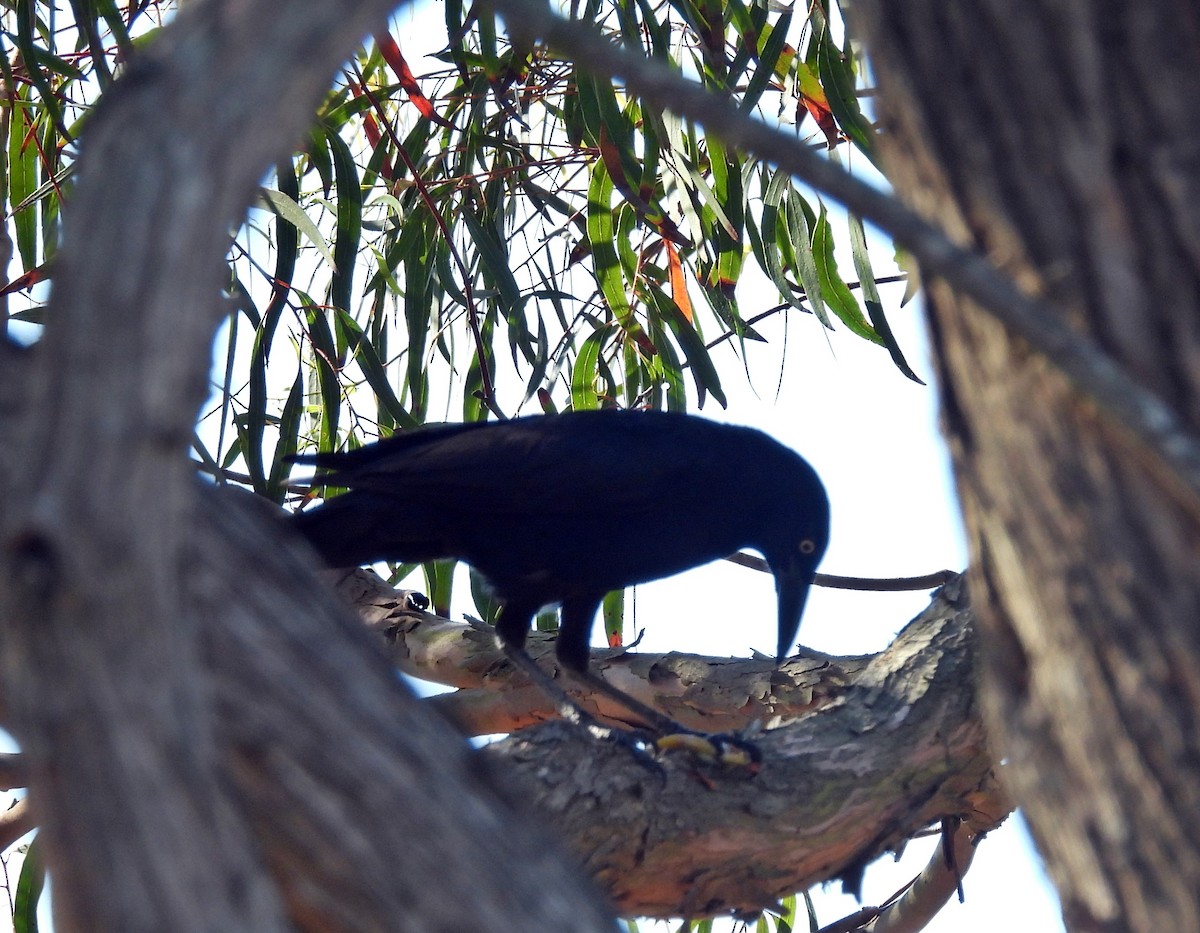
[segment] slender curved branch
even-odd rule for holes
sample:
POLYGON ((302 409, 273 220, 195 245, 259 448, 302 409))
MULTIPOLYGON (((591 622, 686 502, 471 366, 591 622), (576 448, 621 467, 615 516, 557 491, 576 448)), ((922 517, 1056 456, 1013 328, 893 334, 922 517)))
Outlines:
POLYGON ((881 910, 876 918, 860 928, 864 933, 919 933, 956 893, 961 894, 961 882, 973 859, 975 848, 982 835, 966 823, 961 823, 952 830, 944 832, 941 843, 921 873, 896 900, 881 910))
MULTIPOLYGON (((815 585, 827 588, 879 592, 901 592, 931 589, 943 585, 959 575, 947 569, 913 577, 887 578, 870 578, 817 573, 814 581, 815 585)), ((771 572, 769 565, 763 558, 741 552, 723 558, 727 561, 745 567, 767 573, 771 572)))

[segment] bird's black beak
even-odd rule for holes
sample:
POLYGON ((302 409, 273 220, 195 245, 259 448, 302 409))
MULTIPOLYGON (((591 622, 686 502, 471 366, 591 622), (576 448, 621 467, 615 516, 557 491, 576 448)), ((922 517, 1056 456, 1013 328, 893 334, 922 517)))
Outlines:
POLYGON ((778 605, 778 630, 777 663, 781 663, 794 649, 799 626, 809 590, 816 573, 815 563, 806 560, 796 559, 772 568, 775 577, 778 605))

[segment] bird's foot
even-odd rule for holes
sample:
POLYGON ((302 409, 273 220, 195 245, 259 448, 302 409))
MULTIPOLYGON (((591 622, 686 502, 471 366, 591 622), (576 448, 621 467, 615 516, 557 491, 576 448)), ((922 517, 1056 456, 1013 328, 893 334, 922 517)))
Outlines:
POLYGON ((677 731, 656 737, 654 747, 661 752, 684 750, 706 762, 716 764, 727 768, 744 770, 752 776, 761 769, 762 755, 760 749, 753 743, 739 736, 727 733, 709 734, 690 731, 677 731))

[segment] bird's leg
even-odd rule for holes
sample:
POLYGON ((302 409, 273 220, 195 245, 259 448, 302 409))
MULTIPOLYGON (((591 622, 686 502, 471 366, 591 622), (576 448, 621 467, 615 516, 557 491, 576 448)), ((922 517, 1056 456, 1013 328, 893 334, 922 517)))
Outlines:
POLYGON ((525 673, 539 688, 557 704, 560 715, 565 719, 583 727, 598 738, 623 744, 638 762, 653 771, 665 781, 665 774, 660 763, 650 754, 649 748, 653 743, 651 738, 638 732, 608 727, 582 708, 576 700, 568 694, 554 678, 539 667, 522 646, 508 644, 502 640, 501 645, 506 657, 521 671, 525 673))
POLYGON ((519 670, 532 680, 557 706, 559 714, 565 719, 585 727, 600 737, 608 737, 614 730, 602 724, 588 712, 582 709, 577 701, 567 693, 554 677, 542 669, 526 651, 524 647, 510 644, 501 639, 501 646, 506 657, 519 670))
POLYGON ((729 734, 711 734, 688 728, 665 714, 616 687, 589 669, 590 652, 589 641, 590 629, 602 597, 563 600, 561 624, 556 644, 556 654, 561 665, 582 685, 618 704, 641 720, 647 729, 657 734, 653 744, 661 751, 683 748, 708 759, 757 771, 762 756, 756 746, 744 739, 729 734))
POLYGON ((612 729, 603 725, 593 716, 581 708, 577 700, 570 696, 557 680, 538 666, 525 649, 529 628, 538 607, 511 600, 506 603, 496 624, 497 639, 505 655, 516 668, 521 671, 555 703, 561 716, 569 721, 582 725, 600 737, 607 737, 613 733, 612 729))
POLYGON ((579 684, 603 696, 619 705, 639 719, 646 728, 660 735, 679 733, 694 732, 658 710, 613 685, 589 669, 574 669, 564 663, 564 667, 579 684))
POLYGON ((684 730, 682 726, 664 714, 612 685, 589 670, 591 628, 604 594, 596 596, 575 597, 562 601, 561 622, 555 645, 556 656, 562 668, 568 671, 581 684, 615 702, 642 721, 647 728, 661 735, 684 730))
POLYGON ((761 752, 752 742, 728 733, 715 734, 689 728, 609 683, 597 674, 586 670, 570 670, 571 676, 583 685, 619 704, 643 721, 646 728, 658 735, 653 741, 654 746, 661 751, 685 749, 704 758, 757 772, 761 759, 761 752))

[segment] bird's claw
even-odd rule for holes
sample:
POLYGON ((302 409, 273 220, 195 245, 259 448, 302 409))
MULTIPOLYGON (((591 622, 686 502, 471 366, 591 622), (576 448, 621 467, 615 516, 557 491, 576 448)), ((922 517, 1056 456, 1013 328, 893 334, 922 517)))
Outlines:
POLYGON ((706 734, 694 732, 677 732, 659 736, 654 743, 655 748, 661 752, 684 750, 705 761, 731 768, 743 769, 753 775, 760 771, 762 758, 761 751, 752 742, 730 734, 706 734))

